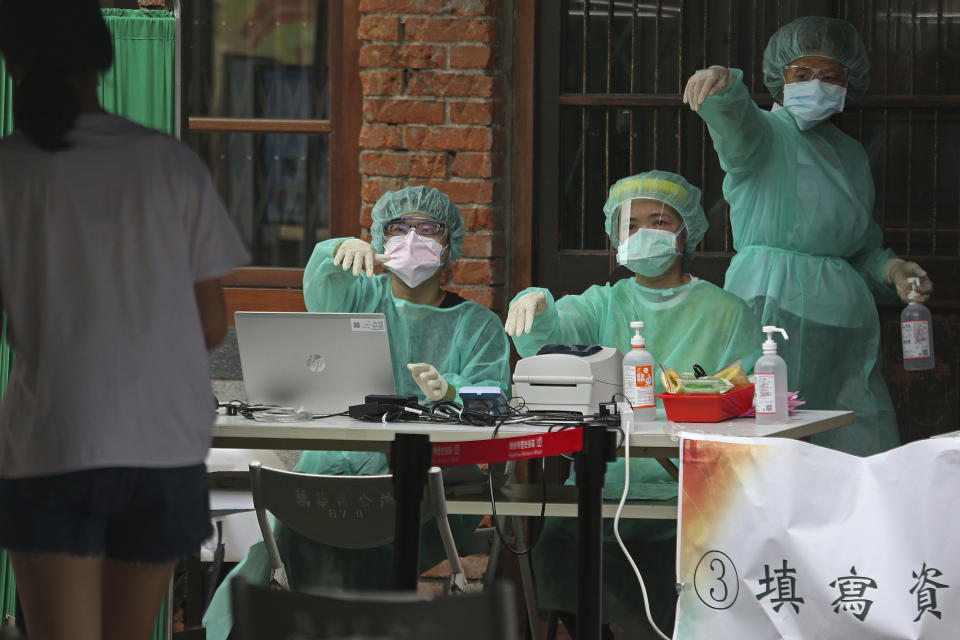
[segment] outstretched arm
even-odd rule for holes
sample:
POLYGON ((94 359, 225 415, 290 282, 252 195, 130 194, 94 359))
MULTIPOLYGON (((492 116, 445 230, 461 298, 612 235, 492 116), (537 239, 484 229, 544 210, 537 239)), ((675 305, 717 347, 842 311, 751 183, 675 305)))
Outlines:
POLYGON ((379 277, 373 277, 373 263, 382 262, 369 244, 353 238, 338 238, 317 243, 304 272, 303 289, 305 305, 309 311, 340 312, 375 312, 380 298, 380 288, 384 285, 379 277))
POLYGON ((714 66, 697 72, 689 79, 684 95, 684 100, 706 123, 722 167, 728 173, 747 173, 757 171, 766 164, 772 151, 773 130, 769 113, 763 112, 752 100, 743 81, 742 70, 714 66))

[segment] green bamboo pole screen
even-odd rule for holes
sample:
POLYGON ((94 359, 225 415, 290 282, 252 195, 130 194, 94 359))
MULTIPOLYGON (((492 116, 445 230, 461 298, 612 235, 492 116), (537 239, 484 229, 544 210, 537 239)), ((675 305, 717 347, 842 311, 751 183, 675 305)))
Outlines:
MULTIPOLYGON (((12 568, 7 557, 6 551, 0 549, 0 620, 9 615, 15 615, 15 600, 16 596, 15 585, 12 568)), ((8 135, 12 130, 12 93, 13 85, 12 80, 6 72, 4 63, 0 58, 0 137, 8 135)), ((9 373, 13 363, 13 354, 7 339, 7 322, 6 315, 0 308, 0 403, 6 390, 9 373)))
POLYGON ((113 37, 115 56, 114 66, 104 74, 100 87, 101 104, 105 110, 125 117, 144 126, 172 135, 175 127, 176 75, 176 22, 172 11, 105 9, 102 12, 113 37))

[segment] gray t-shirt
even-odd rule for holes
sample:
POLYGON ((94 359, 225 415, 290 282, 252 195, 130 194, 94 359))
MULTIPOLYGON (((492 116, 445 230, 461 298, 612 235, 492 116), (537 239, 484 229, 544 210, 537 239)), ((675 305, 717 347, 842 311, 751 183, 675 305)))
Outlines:
POLYGON ((0 478, 20 478, 107 467, 175 467, 202 463, 209 447, 215 411, 202 329, 193 284, 218 277, 249 261, 249 257, 212 184, 207 168, 195 154, 173 138, 107 114, 82 114, 70 136, 73 148, 53 153, 40 150, 18 132, 0 141, 0 302, 7 313, 15 363, 0 410, 0 478))

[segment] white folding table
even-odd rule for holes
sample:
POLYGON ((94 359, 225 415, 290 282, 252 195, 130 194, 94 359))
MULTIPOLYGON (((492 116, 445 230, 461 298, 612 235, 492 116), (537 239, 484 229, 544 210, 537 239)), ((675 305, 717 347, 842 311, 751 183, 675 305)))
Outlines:
MULTIPOLYGON (((219 415, 213 429, 213 447, 288 450, 343 450, 388 452, 397 433, 427 434, 432 442, 452 442, 488 439, 493 436, 493 427, 404 422, 374 423, 339 417, 300 422, 267 423, 238 416, 219 415)), ((753 419, 741 418, 715 423, 677 423, 668 421, 662 410, 658 410, 657 421, 640 423, 630 437, 630 457, 678 458, 680 433, 707 433, 749 437, 769 437, 802 438, 853 423, 853 413, 849 411, 797 411, 785 425, 757 425, 753 419)), ((506 485, 497 495, 497 511, 500 516, 535 516, 540 514, 543 490, 539 484, 506 485)), ((548 486, 546 516, 577 517, 576 487, 548 486)), ((632 501, 625 505, 622 517, 676 519, 676 501, 632 501)), ((460 496, 447 500, 450 514, 486 514, 490 512, 489 496, 485 493, 474 496, 460 496)), ((548 431, 547 427, 514 424, 501 426, 497 437, 508 437, 542 434, 548 431)), ((613 517, 617 504, 604 504, 604 517, 613 517)), ((622 446, 617 455, 625 455, 622 446)))

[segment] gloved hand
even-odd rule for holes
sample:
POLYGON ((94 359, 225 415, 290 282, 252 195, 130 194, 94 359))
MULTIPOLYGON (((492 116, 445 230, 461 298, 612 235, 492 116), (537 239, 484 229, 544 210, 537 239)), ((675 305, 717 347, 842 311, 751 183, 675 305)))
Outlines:
POLYGON ((536 291, 525 294, 510 305, 505 325, 505 332, 509 335, 520 336, 531 331, 535 316, 544 312, 547 307, 547 299, 543 292, 536 291))
POLYGON ((406 366, 412 374, 415 381, 428 399, 432 402, 438 402, 451 400, 455 397, 456 391, 440 374, 433 365, 426 363, 410 363, 406 366))
POLYGON ((926 271, 917 263, 896 258, 888 261, 885 267, 885 281, 895 286, 898 295, 902 301, 906 303, 910 302, 909 295, 912 288, 907 279, 915 277, 920 279, 919 291, 920 295, 916 301, 923 302, 930 298, 933 288, 932 282, 927 275, 926 271))
POLYGON ((342 263, 344 272, 352 269, 354 276, 359 276, 361 270, 366 269, 368 279, 374 277, 374 264, 381 264, 390 259, 388 255, 376 253, 370 244, 358 239, 351 238, 344 241, 337 247, 333 262, 334 267, 342 263))
POLYGON ((688 79, 682 98, 683 103, 687 103, 694 112, 698 111, 707 97, 720 93, 729 87, 732 77, 728 68, 721 66, 715 65, 706 69, 700 70, 688 79))

